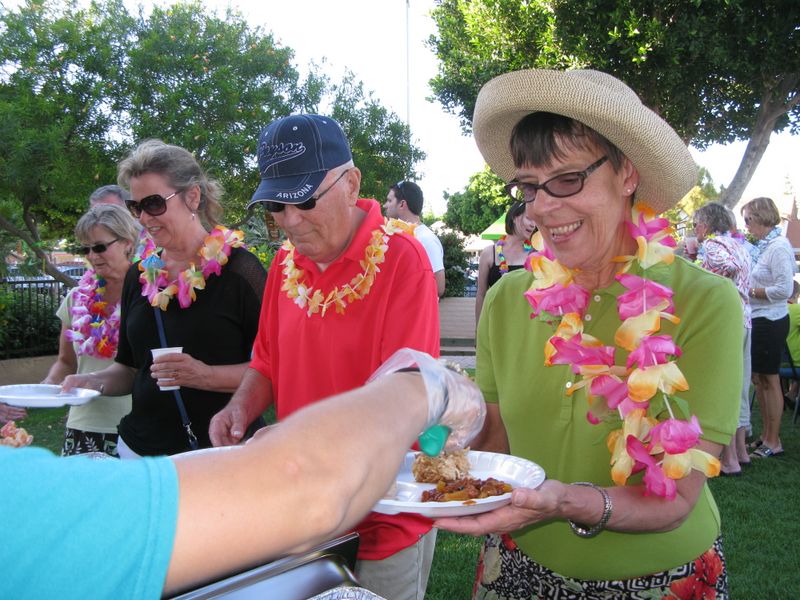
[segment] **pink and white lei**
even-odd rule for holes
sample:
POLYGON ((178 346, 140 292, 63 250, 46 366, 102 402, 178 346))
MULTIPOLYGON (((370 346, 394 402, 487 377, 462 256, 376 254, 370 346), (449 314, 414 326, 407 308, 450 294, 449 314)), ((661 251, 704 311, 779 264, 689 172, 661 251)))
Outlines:
POLYGON ((104 298, 105 290, 105 280, 97 276, 93 270, 88 270, 83 276, 72 296, 71 323, 70 329, 65 331, 66 338, 77 345, 76 353, 80 355, 88 355, 106 359, 113 358, 116 353, 119 337, 120 315, 120 304, 109 305, 104 298))

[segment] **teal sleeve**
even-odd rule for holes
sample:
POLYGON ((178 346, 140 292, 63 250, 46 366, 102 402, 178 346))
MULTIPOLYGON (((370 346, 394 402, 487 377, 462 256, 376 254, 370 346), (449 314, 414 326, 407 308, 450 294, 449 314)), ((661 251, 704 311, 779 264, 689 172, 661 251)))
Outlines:
POLYGON ((133 599, 160 598, 173 546, 177 518, 178 482, 174 464, 167 458, 150 458, 130 461, 108 460, 97 461, 82 457, 59 458, 40 448, 11 449, 0 447, 0 470, 4 477, 3 493, 0 499, 0 512, 14 528, 6 527, 5 541, 0 547, 0 572, 4 573, 2 585, 16 597, 39 598, 128 598, 133 599))

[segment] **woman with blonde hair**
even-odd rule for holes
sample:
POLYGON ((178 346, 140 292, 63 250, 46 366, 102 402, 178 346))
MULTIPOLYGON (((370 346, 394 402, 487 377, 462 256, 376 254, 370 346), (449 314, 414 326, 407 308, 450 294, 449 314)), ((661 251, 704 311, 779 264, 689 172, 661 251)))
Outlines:
POLYGON ((741 210, 748 232, 757 240, 754 251, 754 265, 749 293, 752 310, 752 378, 762 418, 762 431, 759 439, 751 444, 753 458, 766 458, 782 455, 784 451, 779 436, 784 401, 779 376, 782 352, 789 329, 789 322, 787 302, 793 292, 793 277, 796 270, 793 248, 779 227, 781 219, 777 207, 770 198, 758 197, 746 203, 741 210))
POLYGON ((130 188, 132 199, 126 203, 151 238, 139 263, 128 271, 122 291, 122 311, 119 347, 114 364, 104 369, 65 379, 64 387, 90 387, 114 395, 132 394, 132 411, 120 421, 120 456, 169 455, 200 447, 210 447, 208 428, 211 417, 226 405, 248 367, 252 345, 258 326, 261 299, 266 273, 257 258, 243 247, 242 233, 221 226, 220 185, 208 177, 188 150, 156 140, 146 140, 133 149, 118 166, 118 182, 130 188), (183 349, 154 359, 151 351, 164 347, 179 347, 183 349))
MULTIPOLYGON (((75 236, 81 245, 75 250, 86 257, 91 267, 80 280, 79 285, 71 290, 56 312, 62 323, 58 356, 42 383, 60 385, 68 375, 88 373, 111 365, 117 352, 120 322, 120 302, 124 278, 130 266, 140 234, 140 226, 127 210, 117 205, 99 204, 89 209, 80 219, 75 228, 75 236)), ((70 407, 67 420, 62 456, 101 451, 117 458, 117 427, 121 419, 131 410, 131 394, 117 396, 102 395, 83 405, 70 407)))

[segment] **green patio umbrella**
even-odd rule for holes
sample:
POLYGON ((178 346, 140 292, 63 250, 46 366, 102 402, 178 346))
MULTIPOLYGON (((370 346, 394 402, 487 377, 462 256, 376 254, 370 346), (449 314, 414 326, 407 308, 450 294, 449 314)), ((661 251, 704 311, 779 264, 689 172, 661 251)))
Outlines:
POLYGON ((506 213, 504 212, 500 217, 481 233, 481 239, 492 240, 496 240, 506 234, 505 225, 506 213))

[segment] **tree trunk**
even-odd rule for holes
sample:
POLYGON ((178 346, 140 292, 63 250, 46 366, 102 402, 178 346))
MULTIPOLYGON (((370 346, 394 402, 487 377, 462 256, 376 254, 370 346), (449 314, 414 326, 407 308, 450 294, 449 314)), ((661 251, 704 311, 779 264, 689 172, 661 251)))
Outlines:
POLYGON ((772 130, 773 121, 769 124, 757 124, 749 140, 741 162, 730 184, 724 191, 719 201, 728 208, 733 209, 739 201, 757 168, 767 148, 772 130))
POLYGON ((777 78, 773 85, 768 85, 764 92, 761 105, 757 114, 755 124, 740 165, 732 181, 719 200, 725 206, 732 209, 736 206, 750 181, 764 154, 769 143, 770 136, 779 118, 793 109, 800 101, 800 95, 797 88, 800 80, 800 73, 788 73, 777 78))
POLYGON ((73 278, 66 275, 57 269, 49 260, 47 253, 42 250, 35 241, 34 237, 16 226, 9 220, 0 215, 0 228, 6 231, 12 235, 26 242, 27 245, 42 262, 44 266, 44 272, 50 275, 55 279, 70 286, 75 286, 76 282, 73 278))

